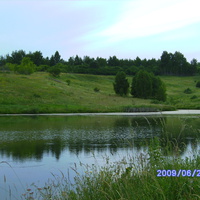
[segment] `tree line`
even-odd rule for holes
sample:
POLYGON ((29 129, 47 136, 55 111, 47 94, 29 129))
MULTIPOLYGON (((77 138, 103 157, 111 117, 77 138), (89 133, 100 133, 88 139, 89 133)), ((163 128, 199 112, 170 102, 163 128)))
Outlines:
POLYGON ((78 55, 71 57, 67 60, 62 59, 60 54, 57 50, 51 57, 44 57, 42 52, 38 51, 26 53, 24 50, 20 50, 18 51, 14 51, 10 54, 4 56, 0 56, 0 71, 5 71, 12 70, 19 73, 21 68, 24 63, 23 59, 26 58, 25 64, 29 63, 29 68, 32 67, 32 70, 27 70, 31 72, 34 71, 57 71, 56 74, 60 72, 77 73, 89 74, 104 75, 116 75, 118 71, 122 71, 129 75, 135 75, 138 71, 143 70, 156 75, 167 75, 186 76, 195 75, 200 73, 200 63, 198 63, 196 59, 192 59, 189 63, 182 53, 176 51, 175 53, 169 53, 166 51, 164 51, 159 59, 151 58, 153 59, 141 59, 137 56, 134 60, 132 59, 119 59, 115 56, 111 56, 107 59, 102 57, 92 58, 88 56, 80 57, 78 55))

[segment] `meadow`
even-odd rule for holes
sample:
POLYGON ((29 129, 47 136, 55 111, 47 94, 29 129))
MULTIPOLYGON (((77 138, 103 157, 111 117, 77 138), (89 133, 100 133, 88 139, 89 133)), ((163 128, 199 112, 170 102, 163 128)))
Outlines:
MULTIPOLYGON (((126 97, 117 96, 114 92, 113 88, 113 84, 115 76, 87 75, 83 74, 76 74, 62 73, 59 78, 51 77, 47 72, 37 72, 30 75, 19 75, 12 73, 0 73, 0 114, 19 113, 66 113, 99 112, 149 111, 184 109, 200 109, 200 89, 195 87, 196 83, 200 78, 199 76, 184 77, 166 76, 160 76, 166 85, 167 91, 167 102, 161 102, 154 100, 133 98, 130 94, 126 97), (183 92, 188 88, 190 89, 189 94, 183 92)), ((132 77, 128 77, 129 83, 132 81, 132 77)))

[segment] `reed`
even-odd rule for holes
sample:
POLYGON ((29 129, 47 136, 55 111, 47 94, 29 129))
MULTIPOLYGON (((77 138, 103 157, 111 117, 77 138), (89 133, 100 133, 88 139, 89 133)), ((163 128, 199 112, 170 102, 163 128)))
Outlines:
MULTIPOLYGON (((136 156, 130 154, 117 163, 110 163, 108 156, 106 159, 106 165, 100 167, 96 165, 91 166, 80 163, 80 167, 84 170, 84 174, 79 174, 77 164, 71 169, 76 172, 75 182, 71 183, 68 178, 61 174, 59 178, 55 176, 44 188, 36 188, 37 199, 73 200, 114 200, 118 199, 125 200, 125 199, 129 200, 164 199, 168 200, 175 199, 200 199, 200 170, 193 174, 195 169, 200 169, 200 155, 195 155, 191 158, 181 159, 179 153, 179 148, 174 141, 168 141, 166 148, 169 152, 164 155, 161 146, 162 139, 157 138, 153 138, 150 143, 148 150, 146 152, 136 156), (175 152, 174 156, 171 156, 171 149, 175 152), (178 176, 179 170, 182 170, 180 174, 178 176), (167 170, 165 171, 157 171, 159 170, 167 170)), ((27 191, 24 199, 36 199, 31 191, 27 191)))

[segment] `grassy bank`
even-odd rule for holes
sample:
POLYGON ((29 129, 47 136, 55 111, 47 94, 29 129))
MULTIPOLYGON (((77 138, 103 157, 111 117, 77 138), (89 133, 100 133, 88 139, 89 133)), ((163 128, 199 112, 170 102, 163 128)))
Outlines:
MULTIPOLYGON (((173 143, 168 144, 167 148, 173 148, 174 156, 170 158, 163 156, 159 141, 156 137, 151 143, 148 152, 141 154, 136 157, 129 155, 121 160, 121 162, 115 163, 109 163, 109 158, 107 158, 107 164, 99 169, 98 166, 81 165, 85 172, 82 176, 77 172, 74 184, 71 184, 67 178, 64 175, 59 178, 55 176, 55 179, 48 183, 45 187, 41 188, 35 187, 35 191, 29 189, 23 196, 26 199, 44 199, 67 200, 123 200, 151 200, 155 199, 160 200, 180 200, 178 199, 186 200, 190 199, 191 200, 200 199, 200 170, 194 171, 196 169, 200 169, 200 157, 198 156, 192 158, 180 159, 178 155, 180 151, 173 143), (166 170, 160 173, 156 170, 166 170), (182 170, 179 175, 180 168, 182 170), (168 175, 165 174, 167 170, 168 175)), ((77 171, 76 166, 72 170, 77 171)))
MULTIPOLYGON (((8 74, 4 73, 0 73, 0 113, 48 113, 93 112, 106 112, 141 111, 172 110, 176 108, 195 109, 199 109, 200 95, 200 89, 195 87, 195 81, 200 79, 199 77, 161 77, 166 84, 167 88, 168 99, 166 103, 163 103, 151 100, 133 98, 129 95, 128 97, 122 97, 115 95, 113 88, 114 76, 101 76, 77 74, 63 74, 58 78, 51 77, 46 73, 38 73, 40 72, 29 75, 17 75, 12 73, 8 74), (183 91, 188 88, 192 89, 192 94, 185 94, 183 91)), ((130 83, 132 78, 128 76, 129 81, 130 83)))

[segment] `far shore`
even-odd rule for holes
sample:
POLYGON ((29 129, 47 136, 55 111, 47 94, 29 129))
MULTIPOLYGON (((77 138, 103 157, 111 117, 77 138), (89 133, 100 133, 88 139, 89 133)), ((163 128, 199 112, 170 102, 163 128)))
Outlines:
POLYGON ((200 115, 200 110, 177 110, 175 111, 168 111, 150 112, 125 112, 101 113, 52 113, 30 114, 0 114, 0 116, 101 116, 118 116, 116 115, 123 116, 143 116, 160 115, 186 115, 195 114, 200 115))

